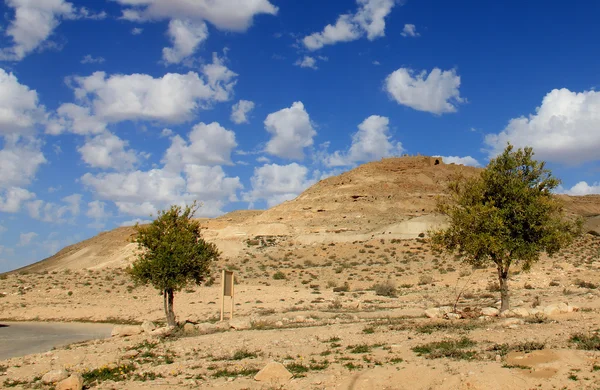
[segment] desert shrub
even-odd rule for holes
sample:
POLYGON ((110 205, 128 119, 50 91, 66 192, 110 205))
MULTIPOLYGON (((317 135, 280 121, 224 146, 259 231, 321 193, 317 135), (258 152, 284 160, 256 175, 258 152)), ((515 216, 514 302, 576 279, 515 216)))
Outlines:
POLYGON ((281 271, 277 271, 277 272, 273 274, 273 279, 278 280, 284 280, 286 279, 286 275, 281 271))
POLYGON ((591 282, 586 281, 578 279, 577 279, 574 284, 579 287, 582 288, 594 289, 598 288, 598 285, 591 282))
POLYGON ((418 285, 424 285, 429 284, 433 282, 433 277, 429 275, 423 275, 419 277, 418 285))
POLYGON ((600 351, 600 335, 597 333, 587 334, 579 333, 575 333, 570 338, 570 342, 576 345, 578 349, 600 351))
POLYGON ((390 280, 385 281, 387 282, 375 284, 372 288, 378 296, 395 297, 397 294, 397 290, 394 283, 390 280))
POLYGON ((475 358, 475 352, 464 349, 475 346, 476 342, 464 336, 462 339, 456 340, 447 340, 425 344, 412 348, 412 350, 420 356, 424 356, 429 359, 444 358, 449 358, 463 360, 469 360, 475 358))

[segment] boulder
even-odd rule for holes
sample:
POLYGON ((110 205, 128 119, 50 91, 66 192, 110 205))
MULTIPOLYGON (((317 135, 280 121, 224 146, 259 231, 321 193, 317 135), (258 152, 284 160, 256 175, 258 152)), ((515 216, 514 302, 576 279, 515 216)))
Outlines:
POLYGON ((69 373, 66 370, 62 369, 56 369, 58 370, 54 370, 50 371, 43 375, 41 379, 43 384, 53 384, 61 381, 69 377, 69 373))
POLYGON ((183 326, 183 333, 186 334, 192 334, 196 333, 196 329, 193 323, 185 323, 183 326))
POLYGON ((505 310, 499 314, 500 317, 505 318, 511 318, 516 316, 514 312, 511 310, 505 310))
POLYGON ((436 319, 436 318, 440 318, 442 315, 442 314, 439 308, 430 308, 426 310, 425 310, 424 314, 429 318, 436 319))
POLYGON ((170 334, 174 331, 175 327, 169 326, 165 327, 158 328, 150 332, 152 333, 149 333, 153 336, 158 337, 166 336, 170 334))
POLYGON ((547 316, 551 316, 556 315, 561 313, 561 312, 560 308, 556 305, 550 305, 544 308, 544 314, 547 316))
POLYGON ((123 337, 141 334, 143 330, 141 326, 121 325, 116 325, 113 329, 111 335, 113 337, 123 337))
POLYGON ((126 352, 121 356, 126 359, 130 359, 134 358, 138 356, 140 352, 136 350, 130 350, 126 352))
POLYGON ((461 318, 461 315, 456 313, 449 313, 445 314, 445 317, 451 320, 457 320, 461 318))
POLYGON ((512 309, 512 313, 513 312, 515 317, 519 317, 524 318, 522 317, 527 317, 531 314, 530 313, 526 308, 519 307, 512 309))
POLYGON ((195 325, 195 328, 198 333, 203 334, 207 334, 214 333, 220 329, 214 324, 210 323, 200 323, 195 325))
POLYGON ((78 373, 74 373, 74 374, 58 383, 56 390, 82 390, 84 381, 82 376, 78 373))
POLYGON ((250 320, 248 319, 238 318, 240 319, 233 319, 229 321, 229 326, 231 329, 238 330, 243 330, 250 329, 252 326, 250 320))
POLYGON ((491 307, 486 307, 481 310, 482 315, 490 317, 494 317, 499 315, 499 310, 495 308, 491 307))
POLYGON ((156 325, 153 322, 146 320, 142 323, 141 327, 142 329, 145 333, 149 333, 156 329, 156 325))
POLYGON ((568 305, 565 303, 560 303, 556 305, 562 314, 563 313, 568 313, 568 305))
POLYGON ((502 326, 507 327, 514 327, 519 325, 523 325, 525 323, 522 319, 516 318, 509 318, 502 323, 502 326))
POLYGON ((257 373, 254 378, 257 381, 263 382, 286 381, 290 380, 293 376, 281 363, 275 362, 270 362, 257 373))

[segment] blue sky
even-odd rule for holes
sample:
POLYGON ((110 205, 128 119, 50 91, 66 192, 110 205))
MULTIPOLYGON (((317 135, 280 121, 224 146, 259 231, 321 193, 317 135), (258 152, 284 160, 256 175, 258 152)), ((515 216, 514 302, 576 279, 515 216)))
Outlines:
POLYGON ((447 161, 482 166, 510 141, 518 146, 530 145, 564 183, 560 191, 578 195, 600 192, 600 92, 600 58, 598 51, 600 3, 528 2, 349 0, 328 1, 316 0, 100 0, 92 2, 59 0, 4 0, 0 5, 0 191, 0 273, 45 258, 67 245, 119 226, 149 219, 156 211, 176 203, 203 202, 202 216, 214 216, 237 209, 269 207, 294 197, 319 180, 366 162, 403 153, 445 156, 447 161))

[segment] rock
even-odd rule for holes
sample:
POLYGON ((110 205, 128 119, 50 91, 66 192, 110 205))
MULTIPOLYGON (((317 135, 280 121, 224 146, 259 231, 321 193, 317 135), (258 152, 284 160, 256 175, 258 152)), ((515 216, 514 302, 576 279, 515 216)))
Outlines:
POLYGON ((83 377, 79 374, 78 373, 74 373, 74 374, 58 383, 56 390, 82 390, 84 381, 83 382, 83 377))
POLYGON ((439 318, 443 315, 442 314, 439 308, 430 308, 426 310, 425 310, 424 314, 429 318, 436 319, 434 318, 439 318))
POLYGON ((283 322, 281 321, 277 321, 276 323, 275 321, 275 326, 277 327, 281 327, 283 326, 283 322))
POLYGON ((501 355, 497 354, 496 356, 495 354, 495 361, 497 362, 501 362, 502 358, 501 359, 501 355))
POLYGON ((525 323, 522 319, 516 318, 509 318, 502 323, 502 326, 507 327, 512 327, 518 325, 522 325, 525 323))
POLYGON ((457 320, 461 318, 461 316, 459 314, 455 313, 448 313, 445 315, 447 319, 453 320, 457 320))
POLYGON ((533 308, 529 310, 530 315, 533 316, 543 315, 544 314, 543 307, 542 309, 538 308, 533 308))
POLYGON ((155 329, 156 329, 156 325, 153 322, 146 320, 142 323, 141 327, 144 332, 149 333, 155 329))
POLYGON ((136 350, 130 350, 126 352, 121 356, 126 359, 130 359, 134 358, 139 355, 140 352, 136 350))
POLYGON ((519 317, 524 318, 522 317, 527 317, 531 314, 530 313, 526 308, 519 307, 512 309, 512 313, 513 312, 515 317, 519 317))
POLYGON ((563 313, 567 313, 568 311, 568 305, 565 303, 560 303, 556 305, 562 314, 563 313))
POLYGON ((158 328, 150 332, 152 333, 149 333, 153 336, 158 337, 166 336, 173 332, 173 331, 175 328, 176 327, 172 327, 166 326, 168 327, 164 327, 158 328))
POLYGON ((199 323, 201 324, 196 324, 195 327, 196 331, 201 334, 206 334, 215 333, 218 329, 215 324, 207 323, 199 323))
POLYGON ((254 380, 264 382, 279 381, 285 381, 290 380, 293 376, 281 363, 275 362, 270 362, 262 369, 255 375, 254 380))
POLYGON ((196 333, 196 329, 193 323, 185 323, 183 327, 183 333, 186 334, 192 334, 196 333))
POLYGON ((48 372, 42 376, 42 383, 47 384, 51 384, 59 382, 69 377, 69 373, 65 370, 63 369, 59 369, 57 370, 53 370, 48 372))
POLYGON ((123 337, 135 335, 139 334, 143 332, 141 326, 120 325, 116 325, 113 329, 111 335, 113 337, 123 337))
POLYGON ((481 310, 482 315, 490 317, 494 317, 499 315, 499 310, 495 308, 491 307, 486 307, 481 310))
POLYGON ((233 319, 229 321, 229 328, 237 330, 243 330, 250 329, 252 326, 250 320, 241 318, 239 319, 233 319))
POLYGON ((299 315, 295 317, 294 322, 298 322, 300 323, 305 322, 306 318, 304 316, 300 315, 299 315))
POLYGON ((544 308, 544 314, 547 316, 551 316, 556 315, 561 313, 561 312, 560 308, 556 305, 550 305, 544 308))
POLYGON ((443 315, 453 312, 453 308, 450 306, 441 306, 443 307, 439 307, 440 313, 443 315))
POLYGON ((505 310, 499 314, 500 317, 505 318, 510 318, 515 317, 515 313, 511 310, 505 310))
POLYGON ((577 306, 573 306, 569 305, 567 308, 567 312, 569 313, 573 312, 577 312, 579 311, 579 307, 577 306))

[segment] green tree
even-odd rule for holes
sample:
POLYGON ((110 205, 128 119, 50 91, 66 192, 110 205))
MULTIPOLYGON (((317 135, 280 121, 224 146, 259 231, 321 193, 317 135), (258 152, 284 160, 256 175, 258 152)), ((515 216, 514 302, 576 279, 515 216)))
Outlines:
POLYGON ((144 285, 151 284, 163 294, 165 315, 169 326, 176 326, 175 314, 173 309, 174 293, 184 288, 190 283, 201 284, 209 274, 211 262, 218 260, 220 254, 215 245, 202 239, 199 222, 192 219, 198 208, 195 202, 192 206, 181 207, 172 205, 169 210, 160 211, 158 216, 150 225, 144 226, 135 225, 137 233, 134 240, 138 245, 140 252, 128 272, 135 283, 144 285))
POLYGON ((448 227, 431 233, 432 244, 435 249, 459 255, 468 264, 474 266, 484 266, 490 263, 496 265, 501 294, 501 312, 510 308, 508 280, 511 264, 519 264, 525 272, 540 258, 540 253, 544 251, 551 256, 572 241, 581 230, 581 220, 573 221, 564 217, 562 202, 551 193, 560 183, 545 166, 545 162, 539 162, 533 159, 534 154, 532 148, 526 148, 513 151, 513 146, 509 144, 502 154, 492 160, 479 176, 469 179, 461 177, 449 184, 449 197, 438 201, 437 210, 450 218, 448 227))

